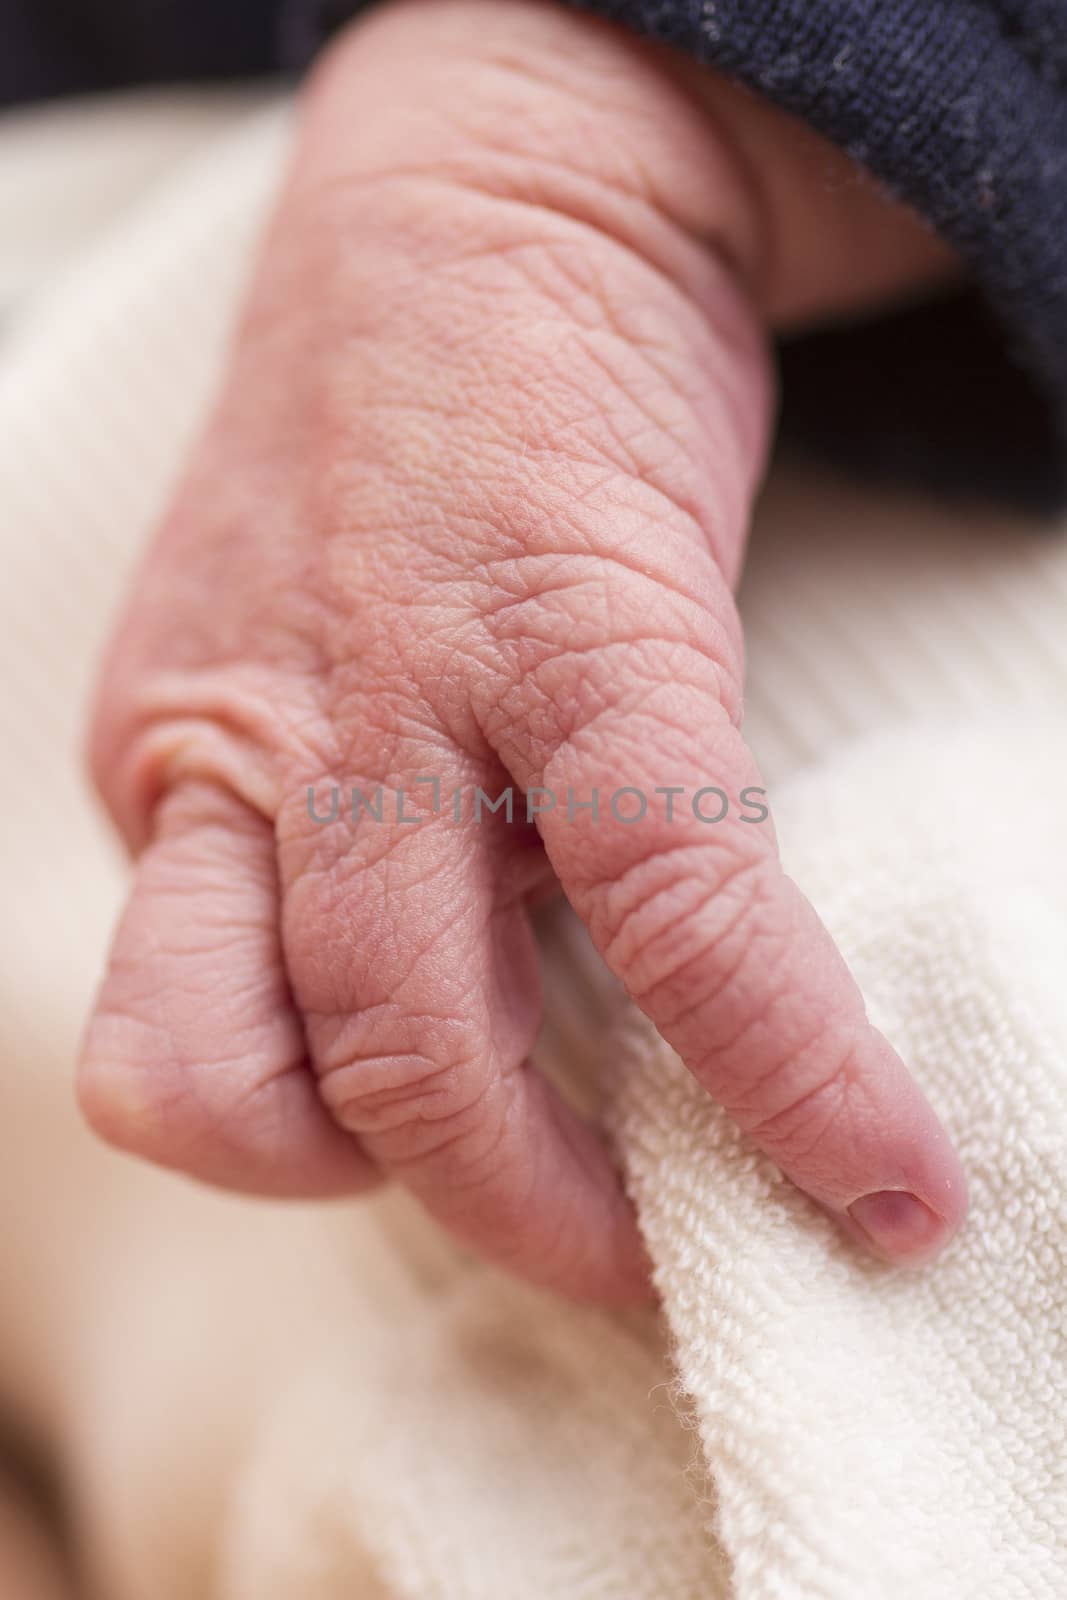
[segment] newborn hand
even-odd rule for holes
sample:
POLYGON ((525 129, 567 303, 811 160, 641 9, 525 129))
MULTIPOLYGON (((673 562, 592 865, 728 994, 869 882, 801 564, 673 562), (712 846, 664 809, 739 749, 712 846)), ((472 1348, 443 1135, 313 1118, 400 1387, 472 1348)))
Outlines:
POLYGON ((86 1046, 79 1089, 90 1121, 119 1146, 214 1182, 272 1194, 345 1193, 393 1175, 479 1252, 570 1293, 617 1299, 645 1292, 645 1258, 607 1149, 527 1063, 540 1012, 528 904, 559 883, 613 971, 707 1089, 802 1188, 890 1259, 932 1255, 962 1218, 965 1187, 952 1149, 899 1059, 866 1019, 860 996, 814 912, 780 868, 770 821, 759 819, 759 775, 740 733, 741 648, 733 595, 773 406, 764 327, 855 306, 944 268, 940 246, 815 139, 731 86, 580 14, 517 0, 405 0, 375 12, 334 46, 308 92, 296 162, 258 276, 216 414, 141 576, 105 670, 92 744, 93 773, 139 864, 86 1046), (472 814, 511 787, 514 807, 472 814))

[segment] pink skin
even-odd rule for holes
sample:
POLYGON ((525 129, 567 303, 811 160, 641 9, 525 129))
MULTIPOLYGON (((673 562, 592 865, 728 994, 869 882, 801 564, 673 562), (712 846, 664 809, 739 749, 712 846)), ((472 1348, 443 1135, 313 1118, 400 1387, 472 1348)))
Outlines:
POLYGON ((932 1256, 963 1219, 966 1189, 954 1152, 905 1067, 867 1020, 859 993, 813 910, 779 866, 771 823, 701 825, 686 808, 629 827, 556 806, 531 827, 503 820, 314 824, 306 791, 416 787, 421 774, 467 790, 596 788, 718 785, 732 795, 761 780, 740 732, 741 642, 733 595, 774 404, 765 330, 870 302, 954 269, 930 234, 813 136, 728 84, 569 9, 516 0, 405 0, 372 13, 331 51, 307 93, 298 151, 214 417, 145 565, 105 668, 91 748, 95 779, 140 862, 80 1067, 82 1105, 102 1135, 142 1156, 231 1187, 275 1194, 350 1193, 396 1176, 464 1242, 528 1277, 575 1295, 622 1301, 648 1292, 642 1245, 607 1149, 527 1064, 540 1010, 528 904, 561 884, 611 967, 704 1086, 798 1185, 890 1260, 932 1256))

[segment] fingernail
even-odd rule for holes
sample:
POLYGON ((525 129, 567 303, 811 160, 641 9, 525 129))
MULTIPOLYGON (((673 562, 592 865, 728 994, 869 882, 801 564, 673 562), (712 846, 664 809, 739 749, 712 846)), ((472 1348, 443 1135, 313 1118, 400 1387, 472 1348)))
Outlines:
POLYGON ((933 1254, 945 1240, 949 1231, 946 1222, 915 1196, 907 1191, 881 1191, 862 1197, 848 1207, 848 1214, 867 1237, 877 1251, 893 1260, 917 1260, 933 1254))

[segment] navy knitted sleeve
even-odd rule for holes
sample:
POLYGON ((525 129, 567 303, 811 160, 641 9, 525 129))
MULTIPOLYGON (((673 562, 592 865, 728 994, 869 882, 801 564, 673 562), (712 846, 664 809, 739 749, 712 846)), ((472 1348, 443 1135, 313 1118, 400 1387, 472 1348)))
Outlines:
MULTIPOLYGON (((848 448, 871 468, 914 468, 967 488, 977 458, 999 458, 1002 488, 1038 506, 1067 499, 1067 0, 570 0, 725 71, 814 126, 925 215, 967 263, 980 292, 970 302, 904 317, 896 327, 802 342, 785 352, 787 400, 802 432, 813 438, 849 432, 848 448), (852 383, 862 372, 872 401, 858 427, 852 383)), ((290 48, 306 51, 357 8, 356 0, 287 0, 290 48)))

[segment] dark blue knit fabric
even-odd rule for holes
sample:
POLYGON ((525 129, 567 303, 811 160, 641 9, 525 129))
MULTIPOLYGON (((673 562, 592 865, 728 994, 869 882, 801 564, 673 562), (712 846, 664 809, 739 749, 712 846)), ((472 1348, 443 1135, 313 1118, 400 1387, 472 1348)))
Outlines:
POLYGON ((1051 397, 1061 444, 1067 453, 1067 0, 650 0, 576 0, 719 67, 801 117, 842 147, 925 215, 968 263, 1007 330, 1016 358, 1038 378, 1051 397))

